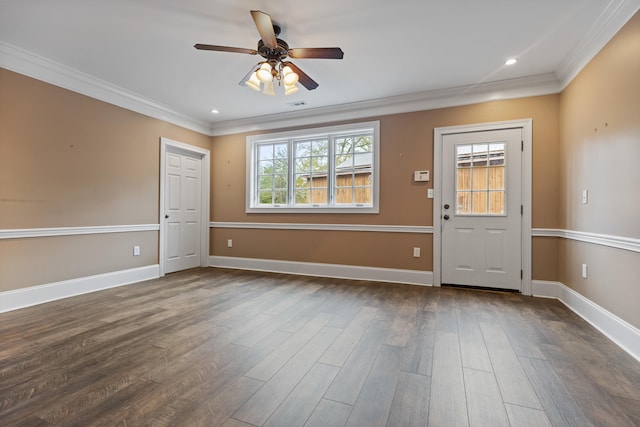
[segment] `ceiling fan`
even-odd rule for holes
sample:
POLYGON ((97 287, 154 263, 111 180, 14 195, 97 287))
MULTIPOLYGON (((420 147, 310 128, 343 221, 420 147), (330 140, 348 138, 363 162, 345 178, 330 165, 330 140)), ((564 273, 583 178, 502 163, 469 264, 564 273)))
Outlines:
POLYGON ((261 38, 258 42, 257 49, 250 49, 204 44, 194 44, 195 49, 239 53, 262 56, 265 60, 259 63, 240 81, 240 85, 245 85, 266 94, 273 95, 274 81, 284 86, 286 96, 298 90, 297 83, 299 83, 308 90, 316 89, 319 84, 286 58, 297 58, 343 59, 344 53, 339 47, 319 48, 290 48, 284 40, 277 38, 281 31, 281 27, 272 22, 270 15, 261 11, 251 10, 251 14, 261 38))

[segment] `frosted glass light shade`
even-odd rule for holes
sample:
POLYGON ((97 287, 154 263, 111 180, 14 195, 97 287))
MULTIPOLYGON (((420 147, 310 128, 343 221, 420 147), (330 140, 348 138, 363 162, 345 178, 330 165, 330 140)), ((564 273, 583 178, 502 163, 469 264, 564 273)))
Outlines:
POLYGON ((299 78, 299 77, 289 66, 285 66, 282 71, 283 77, 283 81, 285 85, 294 85, 298 82, 299 78))
POLYGON ((300 89, 294 84, 292 84, 290 85, 285 82, 284 87, 285 95, 289 95, 297 92, 300 89))
POLYGON ((261 82, 266 83, 273 80, 272 72, 272 68, 270 64, 265 62, 260 67, 256 72, 257 76, 257 77, 261 82))
POLYGON ((270 80, 265 83, 262 91, 263 94, 274 96, 275 95, 274 88, 273 80, 270 80))
POLYGON ((259 91, 261 90, 260 85, 261 83, 257 76, 256 72, 252 73, 250 78, 245 83, 245 85, 254 90, 259 91))

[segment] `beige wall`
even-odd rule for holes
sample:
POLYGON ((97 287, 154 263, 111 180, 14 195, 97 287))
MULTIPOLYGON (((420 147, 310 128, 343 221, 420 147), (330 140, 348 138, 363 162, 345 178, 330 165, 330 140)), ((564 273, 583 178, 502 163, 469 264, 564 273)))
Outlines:
MULTIPOLYGON (((533 227, 556 228, 558 224, 557 184, 559 175, 558 150, 558 95, 551 95, 370 118, 361 120, 380 120, 380 214, 245 214, 245 193, 246 177, 245 162, 246 134, 214 137, 212 145, 212 216, 214 221, 227 222, 260 222, 410 225, 433 225, 433 200, 426 197, 426 189, 432 187, 432 183, 416 183, 412 181, 413 171, 425 169, 433 171, 433 132, 436 127, 527 118, 533 118, 533 227)), ((353 265, 373 265, 381 267, 433 271, 432 235, 412 234, 328 231, 320 232, 225 229, 213 230, 211 250, 213 255, 333 263, 353 265), (422 257, 418 259, 412 257, 413 246, 422 248, 422 257), (227 239, 234 239, 233 249, 225 247, 227 239)), ((533 278, 557 278, 557 259, 546 255, 557 250, 557 241, 546 239, 544 244, 534 244, 533 278), (536 253, 540 247, 545 253, 536 253)))
MULTIPOLYGON (((159 140, 161 136, 206 148, 210 148, 210 137, 200 134, 5 70, 0 68, 0 229, 157 224, 159 203, 159 140)), ((19 288, 158 263, 158 232, 142 232, 105 235, 0 240, 0 291, 19 288), (133 244, 142 245, 142 256, 132 257, 133 244)))
MULTIPOLYGON (((640 11, 625 26, 573 81, 560 96, 560 112, 561 171, 560 180, 560 226, 565 229, 639 239, 640 235, 640 168, 638 164, 640 157, 640 11), (581 204, 581 192, 585 189, 589 190, 589 203, 581 204)), ((640 299, 640 253, 577 242, 563 242, 560 246, 559 280, 563 283, 640 329, 640 311, 637 304, 640 299), (580 277, 581 263, 587 263, 589 272, 587 280, 580 277)))
MULTIPOLYGON (((212 150, 212 221, 414 225, 433 225, 432 201, 424 195, 430 185, 411 182, 414 169, 433 169, 433 128, 438 127, 525 118, 533 118, 533 227, 567 229, 640 238, 638 185, 640 181, 640 119, 640 15, 636 15, 561 94, 370 118, 381 121, 381 191, 380 214, 245 214, 245 134, 211 138, 4 70, 0 70, 0 229, 146 224, 158 223, 159 175, 159 140, 162 136, 212 150), (579 203, 582 188, 590 190, 589 205, 579 203)), ((218 228, 211 230, 211 254, 216 255, 371 266, 429 271, 433 270, 431 234, 250 230, 218 228), (411 247, 422 247, 422 258, 412 258, 411 247), (228 238, 234 239, 234 248, 225 247, 228 238)), ((0 291, 158 263, 158 232, 0 240, 0 291), (140 243, 143 256, 133 258, 130 247, 140 243)), ((635 326, 640 328, 640 312, 634 303, 640 300, 640 266, 637 253, 555 238, 533 238, 533 278, 564 283, 635 326), (580 278, 580 263, 589 264, 589 279, 580 278)))

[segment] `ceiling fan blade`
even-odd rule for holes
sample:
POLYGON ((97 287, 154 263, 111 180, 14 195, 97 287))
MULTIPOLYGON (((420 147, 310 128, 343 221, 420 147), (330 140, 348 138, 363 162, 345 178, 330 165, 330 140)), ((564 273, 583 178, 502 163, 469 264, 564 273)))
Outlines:
POLYGON ((275 49, 277 46, 277 42, 275 33, 270 15, 260 11, 254 10, 250 12, 252 16, 258 31, 265 46, 269 47, 271 49, 275 49))
POLYGON ((334 47, 330 48, 294 48, 289 50, 288 53, 289 57, 294 58, 309 58, 332 59, 343 59, 344 55, 343 51, 338 47, 334 47))
POLYGON ((260 64, 259 62, 258 64, 254 65, 250 70, 243 78, 239 83, 239 85, 244 86, 246 82, 250 79, 251 75, 259 68, 260 64))
POLYGON ((252 49, 238 48, 234 47, 222 46, 203 44, 196 44, 193 46, 197 49, 201 50, 220 51, 225 52, 240 53, 254 55, 258 53, 256 50, 252 49))
POLYGON ((320 85, 310 77, 291 62, 283 62, 283 66, 288 66, 297 74, 299 78, 298 82, 308 90, 314 90, 320 85))

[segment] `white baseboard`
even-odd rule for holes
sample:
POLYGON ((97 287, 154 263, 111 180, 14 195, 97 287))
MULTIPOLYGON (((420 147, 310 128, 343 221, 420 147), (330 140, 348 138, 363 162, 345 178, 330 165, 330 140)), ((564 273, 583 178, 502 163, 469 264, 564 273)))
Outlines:
POLYGON ((432 286, 433 281, 432 272, 425 271, 383 268, 330 264, 287 261, 219 256, 210 256, 210 266, 218 267, 301 275, 338 278, 358 280, 366 280, 428 286, 432 286))
POLYGON ((40 304, 69 297, 134 283, 159 277, 159 265, 148 266, 84 277, 9 291, 0 292, 0 313, 40 304))
POLYGON ((538 281, 534 280, 532 283, 532 296, 552 298, 557 299, 593 326, 637 360, 640 361, 640 331, 632 325, 621 319, 560 282, 538 281))

